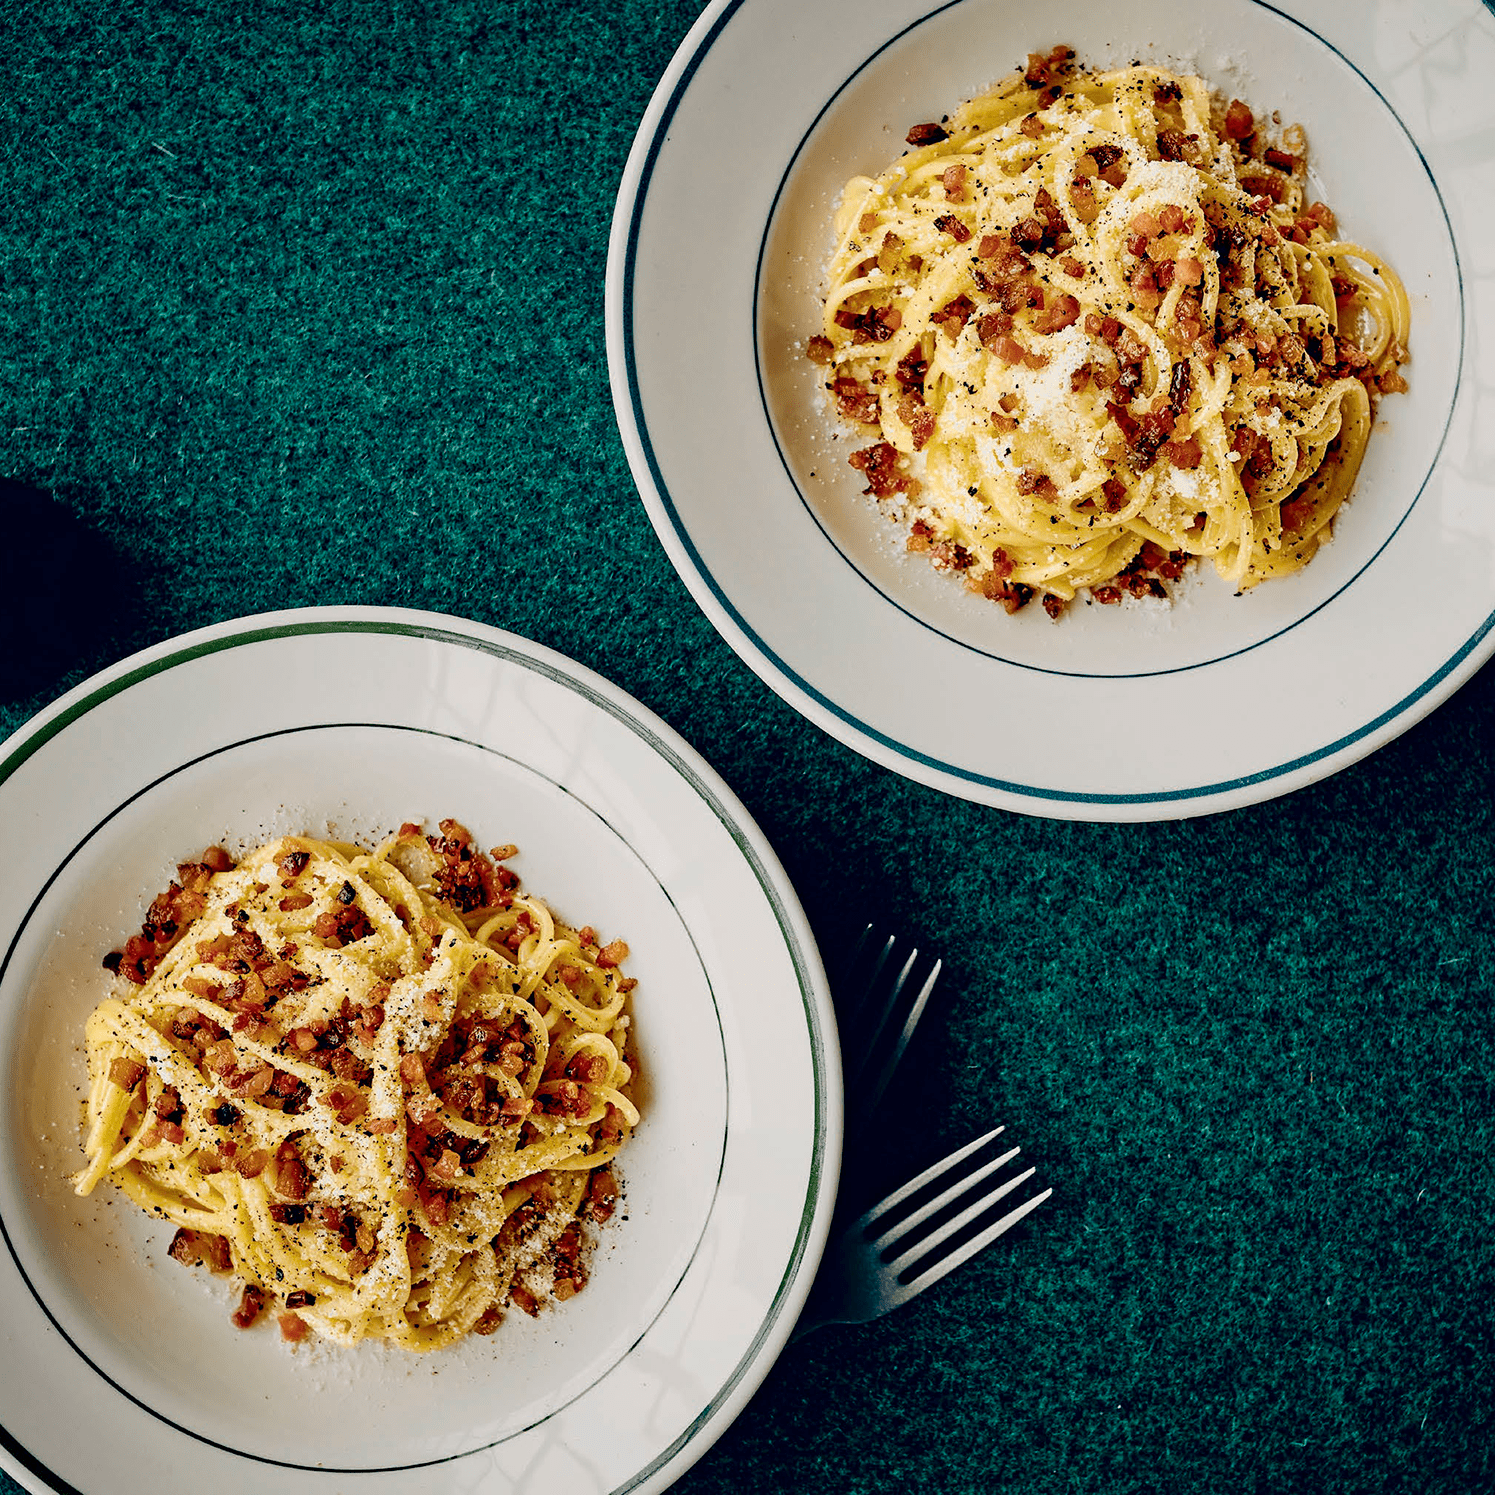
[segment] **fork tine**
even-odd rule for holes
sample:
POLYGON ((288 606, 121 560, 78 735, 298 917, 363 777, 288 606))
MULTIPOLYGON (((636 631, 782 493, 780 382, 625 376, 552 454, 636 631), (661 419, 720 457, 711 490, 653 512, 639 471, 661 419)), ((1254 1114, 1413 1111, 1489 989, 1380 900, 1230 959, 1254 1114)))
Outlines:
MULTIPOLYGON (((874 924, 867 924, 859 939, 848 969, 848 982, 858 990, 870 996, 880 984, 896 943, 896 937, 890 934, 879 939, 874 924), (871 968, 864 974, 860 973, 862 965, 869 962, 871 968)), ((862 1030, 867 1036, 859 1039, 859 1049, 854 1064, 847 1067, 848 1078, 859 1079, 867 1067, 899 995, 907 968, 897 976, 872 1025, 862 1030)))
MULTIPOLYGON (((922 1015, 942 969, 942 961, 937 958, 913 1003, 891 1051, 885 1059, 874 1081, 867 1087, 859 1105, 869 1111, 881 1099, 922 1015)), ((911 953, 898 977, 880 1020, 873 1044, 877 1042, 912 971, 919 953, 916 948, 911 953)))
POLYGON ((1003 1132, 1005 1128, 1000 1125, 937 1162, 886 1197, 863 1214, 856 1223, 856 1228, 862 1230, 905 1201, 1003 1132))
MULTIPOLYGON (((1009 1151, 985 1164, 976 1171, 958 1178, 950 1187, 899 1222, 877 1239, 876 1244, 880 1253, 885 1252, 936 1213, 965 1195, 985 1178, 1017 1156, 1022 1149, 1015 1147, 1009 1151)), ((997 1193, 988 1196, 988 1203, 999 1198, 1022 1180, 1019 1178, 1001 1188, 997 1193)), ((919 1249, 936 1244, 947 1232, 921 1242, 919 1249)))
POLYGON ((1032 1212, 1053 1193, 1049 1187, 1022 1204, 906 1284, 896 1284, 890 1295, 890 1307, 900 1305, 967 1261, 1032 1212))
MULTIPOLYGON (((928 1236, 917 1241, 897 1256, 887 1261, 887 1269, 896 1275, 900 1273, 915 1261, 925 1256, 1027 1180, 1037 1171, 1031 1167, 1024 1172, 1007 1181, 991 1192, 983 1195, 928 1236)), ((946 1201, 964 1193, 965 1189, 955 1188, 947 1192, 946 1201)), ((899 1238, 906 1234, 906 1230, 900 1229, 899 1238)))

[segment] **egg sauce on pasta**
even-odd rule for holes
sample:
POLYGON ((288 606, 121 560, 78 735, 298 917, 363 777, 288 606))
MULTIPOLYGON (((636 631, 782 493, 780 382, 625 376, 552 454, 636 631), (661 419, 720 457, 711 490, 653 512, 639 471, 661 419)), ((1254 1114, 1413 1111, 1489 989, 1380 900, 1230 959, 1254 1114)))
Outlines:
POLYGON ((1306 198, 1306 139, 1296 126, 1270 139, 1244 102, 1213 97, 1203 80, 1146 65, 1089 73, 1058 47, 940 123, 914 126, 909 151, 879 176, 852 178, 841 197, 822 331, 808 343, 840 415, 877 441, 851 455, 873 493, 910 525, 909 547, 964 575, 967 585, 1014 611, 1037 593, 1054 616, 1084 587, 1100 602, 1164 592, 1193 557, 1207 557, 1237 590, 1300 569, 1325 541, 1359 469, 1379 393, 1403 389, 1410 306, 1400 280, 1374 253, 1338 237, 1333 211, 1306 198))
POLYGON ((287 1340, 314 1334, 344 1345, 372 1337, 422 1352, 495 1328, 507 1302, 533 1312, 544 1297, 568 1298, 586 1281, 581 1218, 606 1219, 618 1194, 608 1166, 640 1118, 629 1094, 629 981, 618 969, 627 947, 565 926, 502 865, 512 846, 485 857, 458 823, 443 820, 439 837, 410 824, 376 850, 293 835, 259 848, 234 866, 221 847, 186 865, 118 957, 116 990, 87 1019, 87 1165, 74 1181, 81 1195, 109 1177, 142 1208, 179 1226, 170 1254, 234 1273, 245 1285, 235 1321, 244 1328, 273 1303, 287 1340))

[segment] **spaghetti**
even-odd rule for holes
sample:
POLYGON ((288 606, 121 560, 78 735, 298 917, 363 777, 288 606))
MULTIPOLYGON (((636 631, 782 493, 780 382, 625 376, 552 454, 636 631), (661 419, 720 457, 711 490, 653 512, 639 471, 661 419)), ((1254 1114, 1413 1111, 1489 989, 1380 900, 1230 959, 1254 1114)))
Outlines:
POLYGON ((245 1283, 236 1322, 247 1327, 273 1299, 287 1340, 315 1333, 343 1345, 376 1336, 417 1352, 448 1346, 468 1332, 493 1332, 507 1302, 534 1312, 541 1297, 568 1298, 585 1282, 581 1218, 606 1219, 617 1196, 608 1166, 640 1118, 629 1093, 627 947, 563 925, 502 863, 513 847, 484 857, 457 822, 443 820, 439 837, 410 824, 375 851, 296 836, 259 848, 235 867, 219 847, 178 869, 179 880, 153 904, 144 927, 112 961, 124 988, 100 1003, 86 1023, 89 1076, 87 1166, 74 1180, 81 1195, 109 1176, 142 1208, 179 1226, 170 1254, 234 1273, 245 1283))
POLYGON ((808 344, 841 416, 878 440, 849 459, 910 529, 909 547, 964 575, 968 586, 1014 611, 1037 593, 1054 616, 1084 587, 1099 602, 1159 594, 1193 557, 1208 557, 1237 590, 1303 567, 1326 540, 1359 470, 1378 394, 1403 389, 1410 311, 1401 281, 1374 253, 1338 237, 1333 211, 1306 198, 1306 139, 1296 126, 1271 139, 1242 101, 1213 98, 1201 79, 1141 65, 1099 74, 1074 67, 1071 51, 1057 47, 941 123, 914 126, 905 155, 877 178, 855 177, 842 194, 822 330, 808 344))

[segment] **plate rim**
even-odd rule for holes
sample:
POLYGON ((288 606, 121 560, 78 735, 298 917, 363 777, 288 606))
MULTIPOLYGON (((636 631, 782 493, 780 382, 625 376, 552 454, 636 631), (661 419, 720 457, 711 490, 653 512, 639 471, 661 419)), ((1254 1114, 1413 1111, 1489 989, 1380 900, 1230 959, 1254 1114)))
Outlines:
MULTIPOLYGON (((818 948, 792 884, 762 831, 719 773, 666 722, 619 685, 558 651, 507 630, 433 611, 376 606, 314 606, 233 617, 159 642, 112 664, 65 692, 0 741, 0 797, 17 771, 94 708, 176 667, 239 647, 272 641, 352 634, 410 638, 474 651, 504 665, 526 669, 571 692, 624 727, 687 786, 727 834, 765 900, 793 971, 812 1069, 814 1131, 796 1232, 772 1299, 736 1364, 714 1389, 707 1403, 674 1439, 612 1490, 612 1495, 664 1487, 702 1456, 738 1415, 782 1351, 808 1292, 828 1235, 839 1169, 842 1103, 834 1010, 818 948)), ((0 1461, 18 1481, 38 1480, 32 1488, 74 1495, 75 1489, 5 1423, 0 1423, 0 1461)), ((6 942, 7 964, 40 897, 28 884, 32 904, 6 942)), ((409 1470, 455 1464, 486 1452, 486 1445, 409 1470)), ((337 1478, 385 1478, 389 1470, 328 1470, 337 1478)), ((24 1281, 26 1274, 6 1231, 7 1254, 24 1281)), ((408 720, 367 723, 375 727, 409 727, 408 720)), ((206 1445, 233 1457, 236 1452, 209 1438, 206 1445)), ((199 1445, 204 1439, 190 1429, 175 1431, 199 1445)), ((97 1374, 103 1374, 77 1349, 72 1352, 97 1374)), ((128 1401, 138 1401, 125 1387, 116 1389, 128 1401)))
MULTIPOLYGON (((638 373, 634 286, 641 223, 656 163, 672 121, 700 65, 738 11, 764 0, 713 0, 684 38, 650 100, 625 166, 613 217, 606 274, 606 325, 611 386, 619 431, 645 510, 672 564, 711 623, 748 667, 783 700, 839 741, 898 774, 963 798, 1031 815, 1119 822, 1189 817, 1232 809, 1289 793, 1348 767, 1416 724, 1450 696, 1495 652, 1495 600, 1479 624, 1412 689, 1348 733, 1272 765, 1211 783, 1113 793, 1028 784, 946 761, 904 742, 845 708, 805 678, 763 639, 717 585, 677 514, 649 434, 638 373)), ((1435 456, 1392 531, 1384 538, 1378 556, 1403 528, 1447 458, 1448 436, 1462 403, 1473 310, 1464 286, 1463 256, 1443 191, 1416 133, 1359 64, 1307 22, 1272 0, 1245 0, 1298 28, 1334 52, 1380 100, 1417 155, 1442 208, 1459 278, 1459 366, 1435 456)), ((784 182, 823 113, 849 79, 825 98, 782 172, 761 232, 751 300, 756 309, 762 256, 784 182)), ((763 423, 780 466, 787 468, 772 419, 763 401, 756 313, 751 336, 763 423)), ((876 50, 935 16, 966 0, 932 0, 876 50)), ((1482 0, 1460 24, 1495 11, 1495 0, 1482 0)), ((1333 595, 1349 592, 1374 557, 1333 595)), ((906 613, 906 609, 873 588, 884 604, 906 613)), ((1203 663, 1212 665, 1246 651, 1237 650, 1203 663)), ((1015 669, 1029 668, 1019 662, 1000 661, 1015 669)))

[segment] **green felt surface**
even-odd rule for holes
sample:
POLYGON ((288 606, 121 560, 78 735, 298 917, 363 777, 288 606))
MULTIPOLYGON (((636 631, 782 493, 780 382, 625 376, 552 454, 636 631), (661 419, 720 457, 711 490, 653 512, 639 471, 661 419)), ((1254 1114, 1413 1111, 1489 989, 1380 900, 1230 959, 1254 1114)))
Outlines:
POLYGON ((887 1182, 1001 1118, 1056 1191, 1031 1224, 890 1319, 819 1332, 786 1351, 735 1425, 677 1485, 682 1492, 872 1492, 1477 1491, 1495 1486, 1495 1242, 1490 770, 1495 678, 1488 668, 1437 714, 1367 761, 1290 798, 1203 821, 1118 828, 1030 820, 952 800, 874 767, 800 719, 743 666, 698 613, 655 540, 629 478, 607 391, 602 315, 605 242, 622 163, 651 91, 698 6, 580 4, 165 4, 121 18, 111 7, 53 2, 8 6, 0 23, 0 472, 56 493, 57 507, 6 518, 3 731, 90 672, 144 644, 242 612, 313 603, 393 603, 461 614, 518 631, 603 672, 667 719, 725 775, 782 856, 828 953, 868 912, 884 913, 939 946, 948 972, 875 1140, 887 1182))

